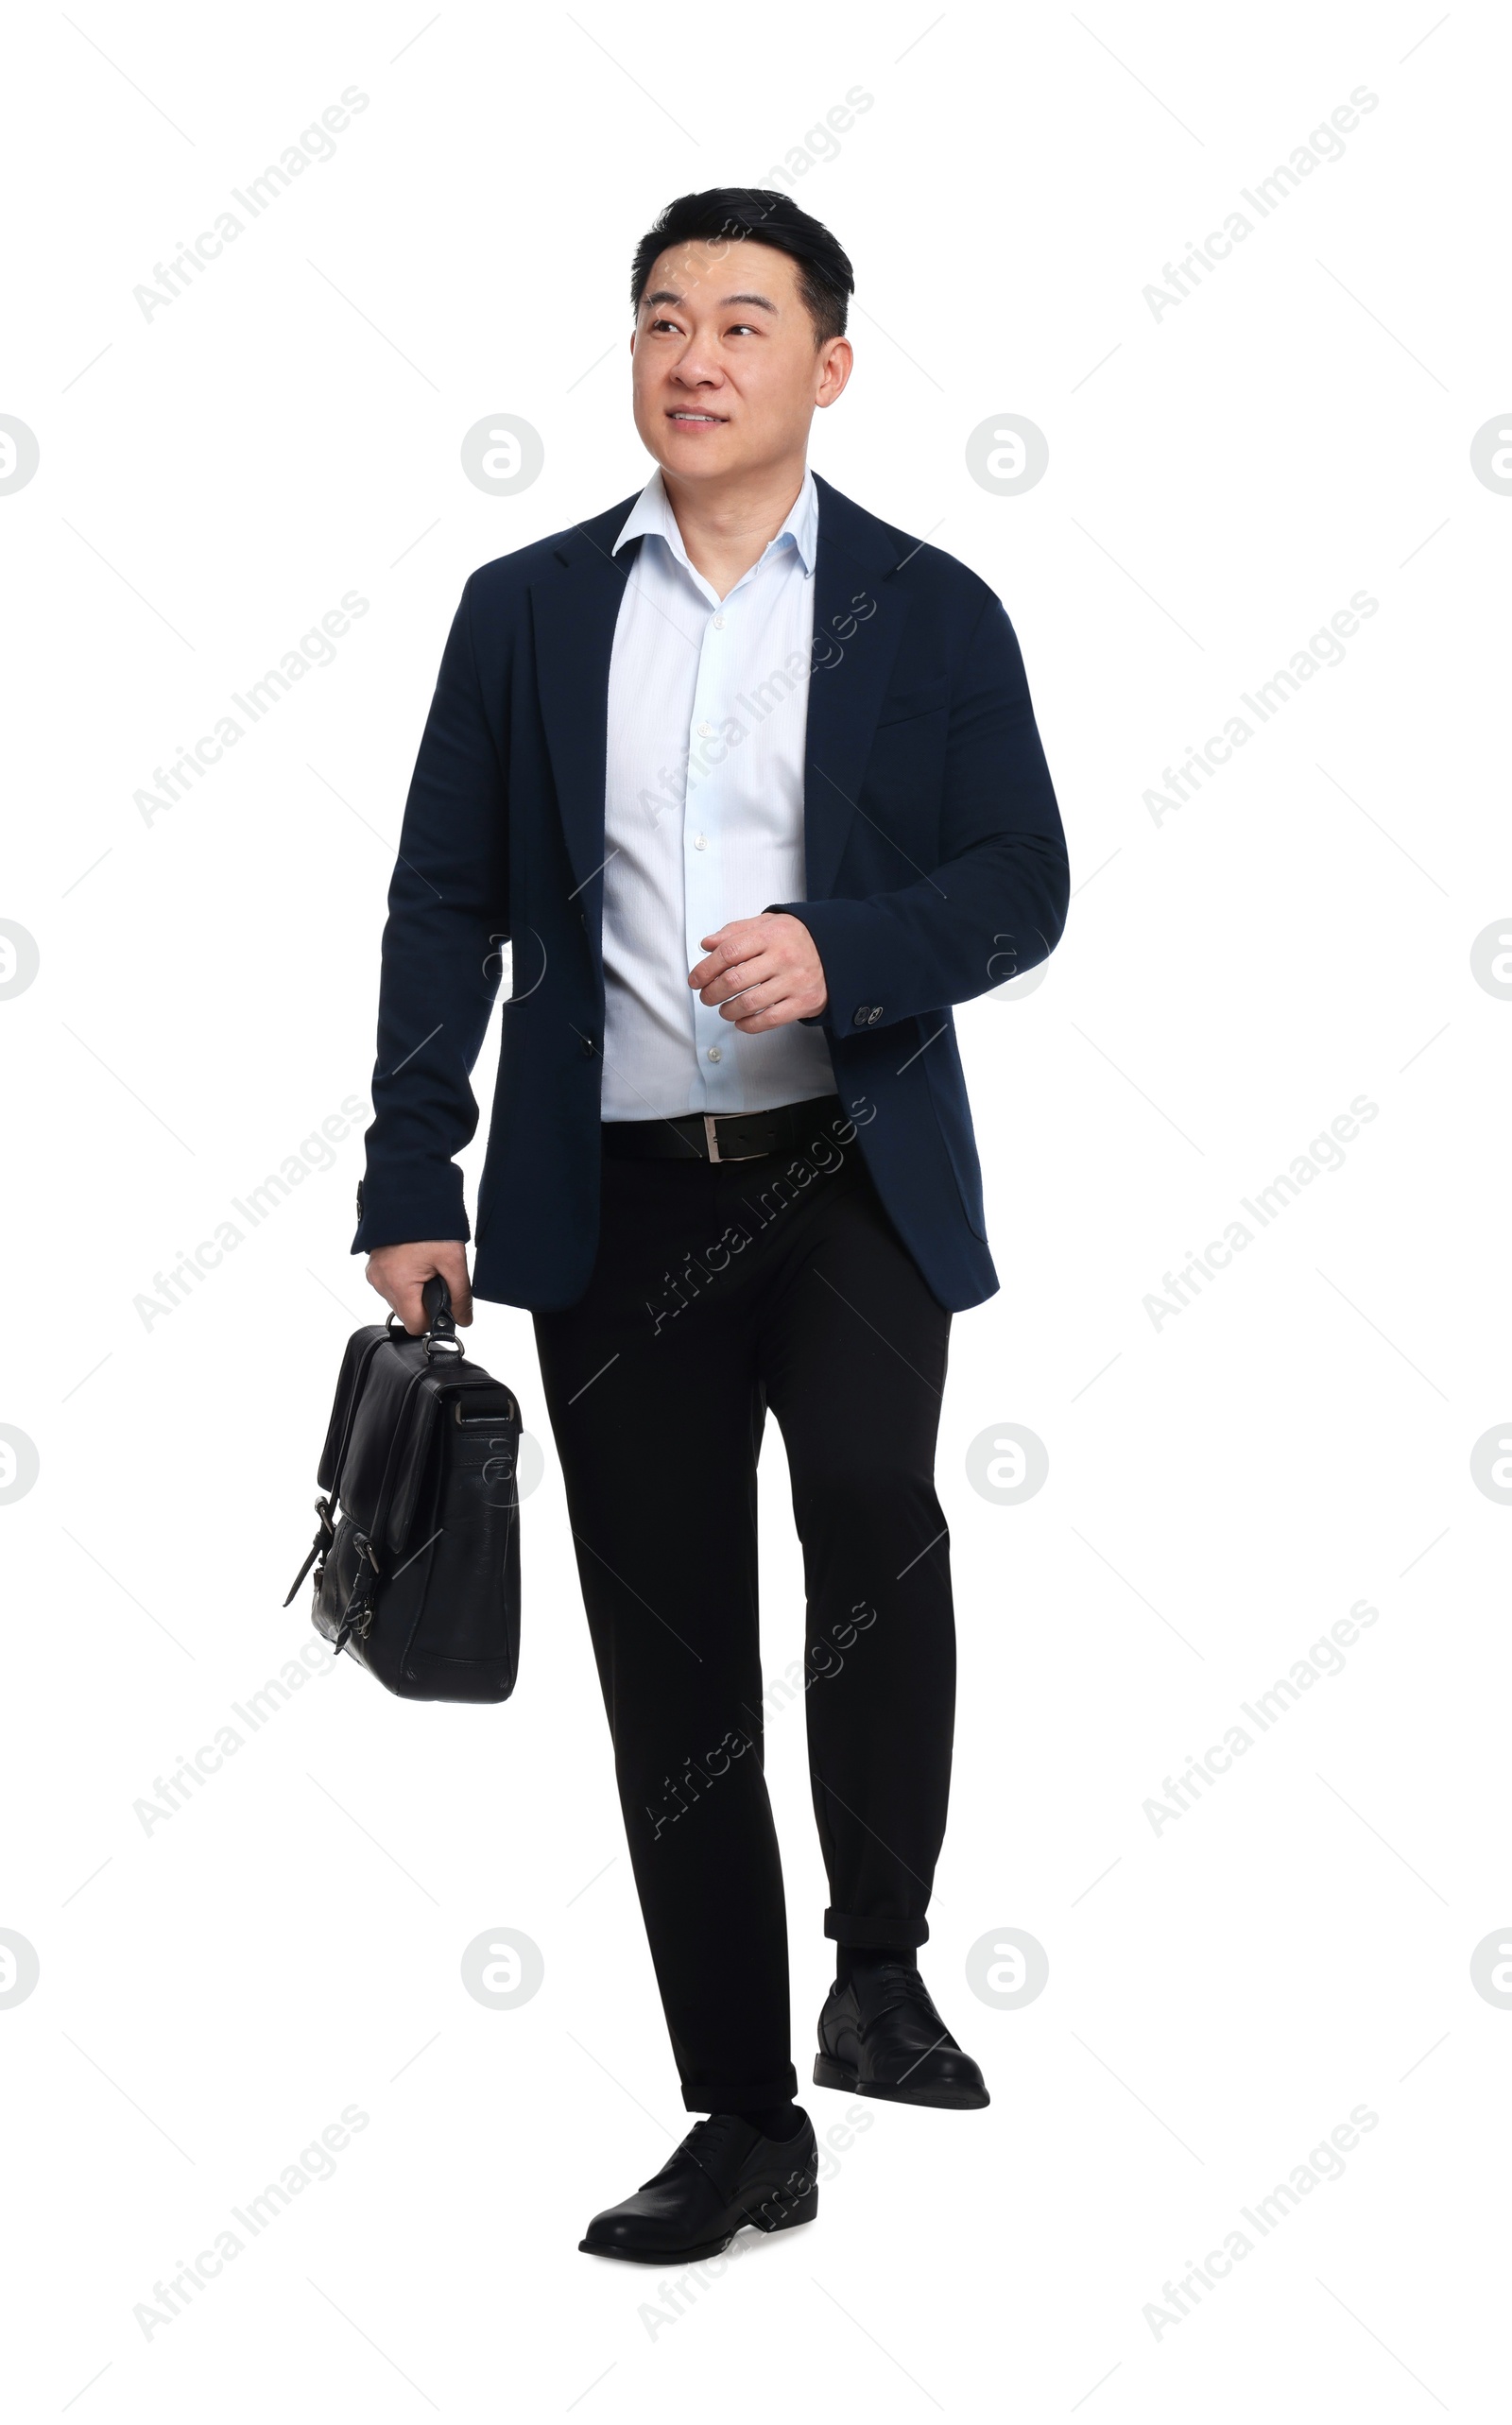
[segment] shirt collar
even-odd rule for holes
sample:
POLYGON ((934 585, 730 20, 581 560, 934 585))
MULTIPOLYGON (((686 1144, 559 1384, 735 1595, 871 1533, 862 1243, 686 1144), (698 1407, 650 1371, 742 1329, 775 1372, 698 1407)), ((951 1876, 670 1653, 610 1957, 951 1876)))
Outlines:
MULTIPOLYGON (((659 466, 646 483, 612 545, 615 554, 632 539, 646 533, 662 537, 677 560, 693 572, 659 466)), ((807 578, 812 576, 816 568, 818 522, 817 493, 813 472, 806 468, 802 484, 788 515, 758 562, 792 540, 807 578)))

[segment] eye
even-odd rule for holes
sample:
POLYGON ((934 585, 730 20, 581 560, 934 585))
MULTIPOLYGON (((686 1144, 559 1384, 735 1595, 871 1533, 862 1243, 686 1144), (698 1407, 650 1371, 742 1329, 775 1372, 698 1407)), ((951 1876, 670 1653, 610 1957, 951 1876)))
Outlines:
POLYGON ((744 333, 748 334, 757 334, 753 324, 741 323, 735 325, 727 333, 733 335, 744 333))
POLYGON ((667 318, 655 318, 649 325, 649 333, 656 333, 662 330, 676 330, 676 323, 667 318))

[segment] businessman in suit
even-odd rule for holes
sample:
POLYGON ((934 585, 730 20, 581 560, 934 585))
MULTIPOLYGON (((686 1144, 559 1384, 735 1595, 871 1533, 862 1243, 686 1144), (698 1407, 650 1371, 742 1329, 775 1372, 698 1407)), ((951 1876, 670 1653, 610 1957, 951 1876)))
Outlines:
POLYGON ((958 2111, 988 2103, 981 2072, 936 2011, 916 1964, 947 1814, 956 1671, 948 1538, 932 1470, 952 1316, 995 1292, 976 1148, 950 1009, 1042 961, 1061 935, 1069 888, 1064 837, 1014 634, 999 599, 964 563, 879 521, 806 468, 810 421, 846 387, 850 264, 832 234, 782 194, 720 188, 672 202, 639 245, 632 268, 634 421, 656 468, 641 494, 475 571, 454 620, 410 789, 385 929, 374 1102, 353 1250, 411 1333, 423 1330, 422 1282, 442 1272, 463 1323, 471 1318, 462 1181, 455 1161, 479 1116, 470 1082, 509 945, 511 976, 474 1242, 476 1294, 531 1309, 641 1904, 686 2108, 702 2117, 659 2174, 588 2225, 586 2251, 663 2265, 713 2253, 745 2224, 785 2229, 816 2212, 816 2145, 791 2061, 785 1900, 764 1766, 757 1574, 757 1462, 768 1407, 783 1433, 808 1603, 802 1698, 837 1977, 819 2016, 816 2085, 958 2111))

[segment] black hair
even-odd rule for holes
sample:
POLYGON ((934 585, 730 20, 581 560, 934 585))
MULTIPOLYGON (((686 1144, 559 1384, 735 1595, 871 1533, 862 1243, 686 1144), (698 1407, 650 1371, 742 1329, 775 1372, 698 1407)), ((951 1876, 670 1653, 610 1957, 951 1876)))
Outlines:
POLYGON ((751 240, 789 254, 798 265, 799 291, 814 323, 816 349, 846 330, 849 298, 855 286, 851 262, 833 233, 782 193, 762 189, 716 188, 679 197, 667 204, 637 246, 632 269, 632 309, 638 313, 653 265, 663 249, 685 241, 751 240))

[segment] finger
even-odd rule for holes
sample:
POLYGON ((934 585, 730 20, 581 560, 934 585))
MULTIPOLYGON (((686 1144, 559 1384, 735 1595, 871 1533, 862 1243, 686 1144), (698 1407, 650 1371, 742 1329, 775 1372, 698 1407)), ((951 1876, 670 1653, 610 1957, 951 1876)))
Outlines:
POLYGON ((701 988, 715 980, 721 973, 737 962, 738 953, 721 948, 698 962, 690 972, 690 984, 701 988))
POLYGON ((732 1023, 740 1033, 759 1034, 797 1020, 799 1014, 796 1001, 786 1000, 747 1017, 739 1019, 732 1023))
POLYGON ((771 989, 763 989, 758 996, 745 996, 732 1011, 721 1011, 739 1031, 747 1033, 760 1032, 763 1026, 784 1023, 799 1016, 802 1006, 800 1000, 778 986, 771 989))
POLYGON ((752 986, 774 979, 780 973, 770 954, 759 953, 731 964, 713 976, 701 990, 700 998, 709 1006, 715 1006, 749 989, 752 986))
POLYGON ((700 938, 701 947, 710 955, 692 973, 701 983, 707 983, 712 975, 762 949, 765 920, 737 920, 713 934, 700 938))
POLYGON ((782 980, 775 972, 755 979, 749 984, 738 989, 717 1002, 721 1016, 736 1023, 743 1018, 758 1011, 771 1008, 782 994, 782 980))
POLYGON ((703 990, 700 999, 709 1006, 721 1007, 749 991, 752 986, 762 981, 758 976, 742 972, 738 976, 732 972, 730 978, 718 980, 703 990))

